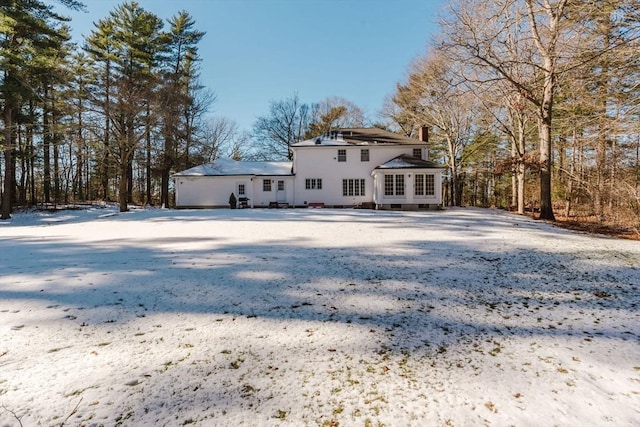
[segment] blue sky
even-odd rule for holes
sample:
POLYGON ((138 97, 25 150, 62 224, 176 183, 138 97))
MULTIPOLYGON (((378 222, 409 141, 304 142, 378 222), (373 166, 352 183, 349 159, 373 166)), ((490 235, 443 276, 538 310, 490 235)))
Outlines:
MULTIPOLYGON (((363 109, 374 122, 385 97, 393 92, 396 83, 404 79, 408 65, 416 56, 423 53, 431 36, 437 29, 436 22, 445 0, 137 0, 143 8, 165 20, 184 9, 195 18, 197 29, 208 32, 198 48, 201 56, 201 82, 218 96, 211 115, 223 116, 235 121, 241 129, 249 131, 257 117, 268 114, 269 102, 286 99, 297 93, 303 102, 313 103, 330 96, 344 97, 363 109)), ((90 33, 94 24, 123 2, 114 0, 83 0, 89 13, 64 11, 70 17, 75 41, 90 33)))

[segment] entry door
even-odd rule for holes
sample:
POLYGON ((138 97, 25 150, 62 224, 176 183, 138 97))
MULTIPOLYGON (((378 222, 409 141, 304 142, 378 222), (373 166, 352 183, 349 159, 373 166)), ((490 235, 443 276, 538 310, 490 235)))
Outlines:
POLYGON ((237 193, 238 197, 246 198, 247 196, 246 191, 247 193, 247 184, 244 182, 242 182, 237 184, 237 193))
POLYGON ((283 180, 278 180, 277 183, 277 201, 280 203, 285 203, 286 201, 286 196, 285 181, 283 180))

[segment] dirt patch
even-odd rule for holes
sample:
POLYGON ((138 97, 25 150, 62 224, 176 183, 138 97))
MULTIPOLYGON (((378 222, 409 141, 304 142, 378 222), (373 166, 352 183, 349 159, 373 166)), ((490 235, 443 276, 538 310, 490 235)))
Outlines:
POLYGON ((599 234, 619 238, 640 241, 640 231, 633 228, 620 225, 615 225, 603 223, 600 223, 594 220, 586 220, 578 221, 573 218, 568 218, 560 216, 556 216, 556 221, 552 223, 558 226, 564 228, 594 234, 599 234))

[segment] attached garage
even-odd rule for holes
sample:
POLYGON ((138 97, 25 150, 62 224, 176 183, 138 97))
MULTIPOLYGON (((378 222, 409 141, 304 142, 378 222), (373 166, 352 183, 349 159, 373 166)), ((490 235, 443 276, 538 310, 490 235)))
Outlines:
POLYGON ((293 186, 292 162, 240 162, 232 159, 224 158, 174 174, 176 208, 210 208, 229 207, 229 197, 233 193, 237 201, 244 200, 247 207, 267 207, 274 204, 281 205, 293 204, 293 186))

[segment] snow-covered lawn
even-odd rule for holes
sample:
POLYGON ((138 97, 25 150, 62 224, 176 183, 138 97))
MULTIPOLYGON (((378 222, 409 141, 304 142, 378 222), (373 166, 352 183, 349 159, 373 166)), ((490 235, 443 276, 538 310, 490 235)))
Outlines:
POLYGON ((640 425, 640 243, 565 231, 548 224, 494 210, 453 209, 437 212, 379 212, 363 210, 243 210, 181 211, 148 209, 119 214, 108 208, 54 213, 23 213, 0 225, 0 425, 209 426, 351 426, 500 425, 631 426, 640 425))

